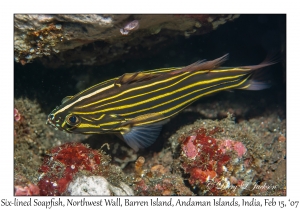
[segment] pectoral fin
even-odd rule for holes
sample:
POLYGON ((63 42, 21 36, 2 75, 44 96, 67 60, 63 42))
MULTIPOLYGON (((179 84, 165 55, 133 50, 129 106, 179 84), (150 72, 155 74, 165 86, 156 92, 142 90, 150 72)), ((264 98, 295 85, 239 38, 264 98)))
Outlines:
POLYGON ((135 118, 123 124, 122 126, 124 129, 121 133, 123 137, 125 142, 132 148, 136 151, 140 149, 148 147, 153 144, 159 135, 163 125, 169 120, 163 120, 163 115, 158 113, 152 113, 150 114, 142 115, 135 118))
POLYGON ((162 128, 162 124, 160 123, 154 123, 156 124, 140 126, 132 127, 129 132, 123 134, 123 137, 125 141, 130 147, 136 151, 138 151, 140 149, 148 147, 153 144, 159 135, 162 128))

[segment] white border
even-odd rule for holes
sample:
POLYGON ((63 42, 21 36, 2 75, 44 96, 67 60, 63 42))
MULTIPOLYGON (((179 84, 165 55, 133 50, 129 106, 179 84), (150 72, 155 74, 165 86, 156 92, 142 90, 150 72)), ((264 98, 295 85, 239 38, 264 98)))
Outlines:
MULTIPOLYGON (((1 178, 0 185, 0 206, 2 199, 13 200, 13 127, 13 46, 13 14, 16 13, 115 13, 240 13, 287 13, 287 101, 287 138, 289 142, 287 142, 288 175, 287 180, 287 197, 276 197, 275 200, 285 200, 287 204, 289 199, 294 200, 299 199, 299 191, 300 187, 298 178, 300 171, 299 160, 300 138, 296 136, 299 129, 298 119, 300 106, 299 88, 300 71, 298 62, 299 60, 299 21, 298 4, 293 3, 297 1, 273 1, 269 0, 261 1, 254 0, 248 1, 224 1, 220 0, 208 1, 161 1, 156 0, 146 1, 86 1, 82 2, 57 0, 47 1, 17 0, 19 1, 5 1, 1 3, 1 43, 0 58, 2 66, 1 71, 1 83, 2 109, 0 121, 2 136, 1 140, 2 142, 0 153, 1 178)), ((134 200, 144 200, 151 198, 135 197, 134 200)), ((142 207, 131 207, 129 209, 137 209, 142 207)), ((201 197, 204 199, 214 199, 207 197, 201 197)), ((255 197, 258 199, 265 199, 261 197, 255 197)), ((27 197, 23 197, 19 199, 27 199, 27 197)), ((230 198, 223 197, 225 200, 230 198)), ((144 208, 154 208, 152 207, 143 207, 144 208)))

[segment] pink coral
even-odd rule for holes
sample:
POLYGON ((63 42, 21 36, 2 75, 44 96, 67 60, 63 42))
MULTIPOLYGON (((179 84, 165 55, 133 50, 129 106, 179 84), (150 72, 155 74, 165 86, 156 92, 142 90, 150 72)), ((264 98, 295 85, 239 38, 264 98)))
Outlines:
POLYGON ((17 122, 21 120, 21 115, 17 109, 15 107, 14 110, 14 120, 17 122))
POLYGON ((242 157, 246 152, 247 150, 245 146, 244 146, 242 142, 230 140, 220 140, 221 144, 219 145, 223 153, 227 153, 225 152, 234 150, 237 153, 238 157, 242 157))
MULTIPOLYGON (((191 185, 202 189, 211 195, 233 195, 234 192, 225 189, 229 188, 230 182, 230 175, 236 174, 233 171, 239 172, 240 165, 232 164, 237 155, 241 161, 243 156, 247 150, 243 143, 238 141, 216 139, 212 137, 216 132, 222 132, 222 129, 218 128, 208 131, 205 129, 201 128, 196 131, 196 134, 187 137, 182 141, 181 146, 182 151, 181 156, 182 167, 185 173, 190 175, 188 180, 191 185), (217 184, 225 185, 224 189, 219 189, 217 184), (212 184, 207 192, 207 187, 209 183, 212 184)), ((238 179, 234 177, 237 180, 231 179, 233 183, 237 184, 238 179)))
POLYGON ((197 149, 194 144, 194 140, 196 139, 196 136, 189 136, 186 144, 183 144, 182 149, 184 153, 185 153, 188 158, 195 158, 198 152, 196 149, 197 149))
POLYGON ((244 147, 243 143, 239 142, 235 142, 234 147, 234 149, 237 153, 239 157, 241 157, 245 154, 247 150, 245 146, 244 147))
POLYGON ((16 185, 15 188, 15 196, 25 196, 40 195, 40 191, 39 187, 31 183, 29 183, 28 186, 23 187, 19 185, 16 185))
MULTIPOLYGON (((207 135, 206 129, 199 129, 196 136, 188 136, 183 142, 181 146, 183 152, 182 157, 183 162, 182 167, 186 173, 190 173, 190 177, 189 181, 193 186, 193 184, 202 183, 202 184, 208 180, 215 178, 218 174, 222 174, 223 170, 223 166, 230 160, 230 155, 226 154, 219 148, 217 140, 207 135)), ((218 132, 216 131, 212 131, 209 133, 218 132)))

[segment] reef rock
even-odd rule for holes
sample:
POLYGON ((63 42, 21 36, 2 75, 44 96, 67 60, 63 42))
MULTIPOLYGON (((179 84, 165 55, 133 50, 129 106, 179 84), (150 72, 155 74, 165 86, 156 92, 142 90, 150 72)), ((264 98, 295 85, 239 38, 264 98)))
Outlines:
POLYGON ((269 115, 257 119, 253 119, 248 122, 244 121, 238 124, 233 121, 232 115, 229 114, 228 117, 220 121, 204 120, 198 120, 194 124, 185 126, 181 128, 169 138, 169 145, 172 149, 174 158, 178 158, 179 161, 173 161, 174 165, 173 168, 179 167, 181 168, 189 183, 193 188, 197 195, 233 196, 258 195, 285 195, 286 187, 285 167, 286 161, 286 145, 282 138, 285 136, 285 121, 279 121, 277 115, 269 115))
POLYGON ((24 14, 16 14, 14 18, 14 41, 15 61, 24 65, 38 58, 47 66, 56 67, 63 65, 98 65, 109 62, 129 54, 132 56, 138 55, 137 51, 143 49, 149 50, 151 48, 155 49, 163 44, 171 41, 175 36, 186 36, 203 34, 215 29, 220 25, 239 17, 239 15, 211 15, 207 14, 203 15, 131 15, 127 14, 115 15, 85 14, 73 15, 69 14, 65 15, 56 14, 52 15, 24 14))
POLYGON ((69 184, 68 190, 70 193, 70 195, 118 195, 116 196, 125 195, 134 195, 133 191, 129 186, 122 182, 120 182, 120 186, 118 187, 111 185, 104 177, 100 176, 81 176, 83 177, 79 177, 69 184))
POLYGON ((119 183, 123 180, 123 174, 120 169, 109 164, 110 158, 101 151, 94 150, 83 144, 79 143, 67 143, 60 146, 53 148, 45 158, 44 161, 39 170, 41 173, 39 179, 38 186, 40 190, 40 195, 49 195, 53 196, 60 195, 69 195, 70 192, 73 195, 101 195, 114 194, 118 195, 131 193, 132 192, 125 187, 126 191, 121 191, 120 189, 110 185, 105 179, 106 178, 114 185, 122 186, 124 185, 119 183), (84 189, 87 189, 86 194, 83 194, 84 189), (102 189, 97 187, 103 185, 102 189))

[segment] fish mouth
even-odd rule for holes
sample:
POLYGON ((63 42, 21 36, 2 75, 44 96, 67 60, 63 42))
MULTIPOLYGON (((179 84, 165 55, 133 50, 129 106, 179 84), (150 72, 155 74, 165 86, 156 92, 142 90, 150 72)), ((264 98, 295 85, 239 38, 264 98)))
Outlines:
POLYGON ((60 131, 64 130, 59 126, 56 125, 53 121, 53 115, 49 114, 51 115, 48 115, 48 117, 46 121, 46 124, 49 125, 53 126, 55 129, 56 130, 62 130, 60 131))

